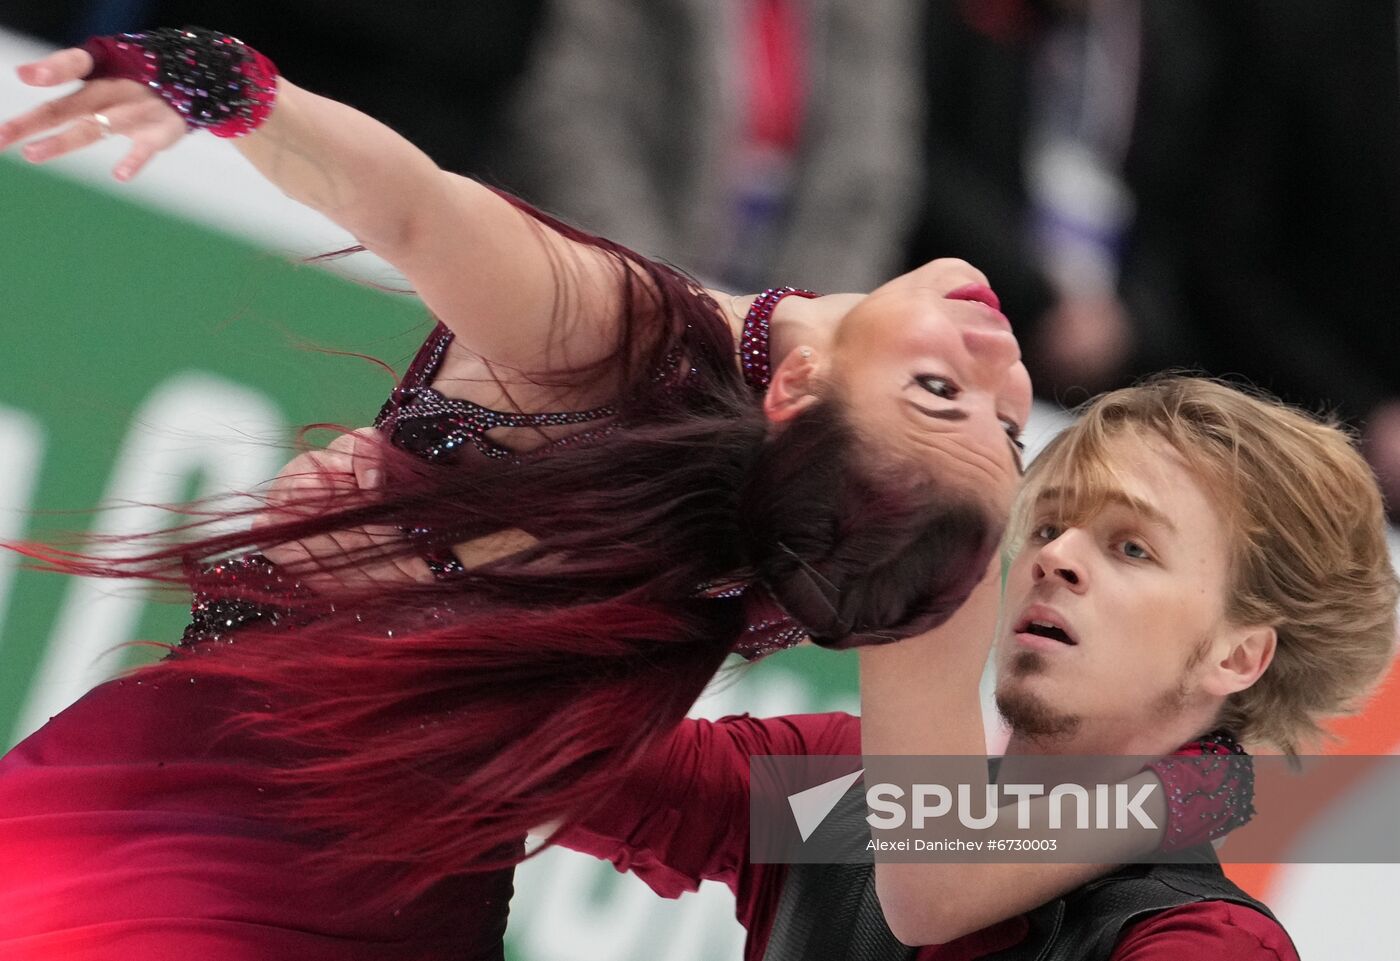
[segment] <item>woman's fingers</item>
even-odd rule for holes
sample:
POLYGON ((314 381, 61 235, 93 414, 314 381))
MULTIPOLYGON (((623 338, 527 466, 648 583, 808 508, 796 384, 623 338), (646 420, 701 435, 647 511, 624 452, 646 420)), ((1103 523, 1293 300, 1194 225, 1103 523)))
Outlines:
MULTIPOLYGON (((21 140, 28 140, 21 153, 32 163, 44 163, 88 147, 105 136, 114 134, 129 137, 134 145, 114 170, 115 178, 125 181, 136 175, 155 154, 179 142, 186 130, 184 120, 161 97, 145 85, 129 80, 105 79, 88 82, 74 92, 48 102, 0 126, 0 150, 21 140)), ((51 76, 71 80, 88 72, 91 58, 82 50, 67 50, 21 69, 21 75, 51 76)))
POLYGON ((122 160, 113 170, 114 177, 121 181, 126 181, 131 179, 144 168, 149 161, 159 152, 158 148, 148 143, 139 142, 134 144, 122 160))
MULTIPOLYGON (((376 427, 366 427, 343 435, 328 445, 327 451, 348 459, 360 495, 369 495, 379 490, 383 482, 381 455, 386 439, 376 427)), ((391 551, 391 556, 359 565, 359 570, 367 580, 379 582, 408 582, 431 583, 435 578, 426 561, 420 557, 396 554, 391 551)), ((403 532, 395 528, 381 525, 368 525, 362 528, 336 535, 342 548, 351 543, 359 547, 374 546, 393 548, 403 543, 403 532)), ((312 553, 317 545, 311 544, 312 553)))
POLYGON ((38 61, 18 66, 17 72, 22 82, 32 86, 50 86, 82 79, 92 71, 94 62, 90 54, 79 48, 68 48, 54 53, 38 61))
POLYGON ((25 159, 33 163, 43 163, 66 155, 94 144, 105 136, 103 127, 92 112, 78 117, 66 128, 58 133, 27 144, 23 147, 21 152, 25 159))
POLYGON ((175 144, 186 132, 186 126, 183 119, 162 99, 145 88, 140 88, 136 96, 119 98, 97 111, 109 118, 111 133, 137 138, 142 137, 149 139, 160 149, 175 144))
POLYGON ((160 100, 144 93, 133 99, 119 99, 114 102, 100 96, 102 91, 85 96, 89 87, 71 96, 53 103, 13 122, 0 131, 0 147, 4 146, 4 137, 23 136, 30 130, 47 127, 66 120, 72 121, 58 133, 27 143, 22 151, 25 158, 34 163, 46 162, 87 147, 109 135, 126 136, 132 140, 133 147, 113 171, 118 180, 128 180, 143 168, 155 154, 175 144, 185 133, 184 121, 160 100))
POLYGON ((346 436, 351 439, 350 452, 354 474, 359 488, 363 491, 374 491, 380 487, 383 477, 380 461, 381 445, 385 440, 376 428, 369 427, 359 429, 346 436))
MULTIPOLYGON (((265 545, 262 553, 274 563, 294 572, 304 585, 320 593, 386 583, 431 582, 434 578, 426 562, 419 557, 396 555, 395 548, 403 542, 403 533, 392 526, 372 525, 324 533, 299 540, 265 545)), ((338 436, 325 449, 303 453, 287 465, 269 490, 266 511, 254 520, 254 530, 285 521, 315 516, 373 495, 379 484, 379 446, 384 440, 375 428, 365 428, 338 436)))
POLYGON ((320 454, 327 462, 335 464, 335 469, 349 473, 353 476, 360 491, 365 492, 376 490, 382 481, 382 472, 380 466, 380 445, 384 441, 379 431, 372 426, 339 435, 320 454))
POLYGON ((161 101, 148 99, 142 101, 119 104, 104 112, 111 133, 131 137, 132 147, 114 169, 114 176, 121 181, 129 180, 142 170, 155 154, 176 144, 187 133, 183 119, 161 101))
POLYGON ((310 516, 330 509, 332 503, 355 491, 356 484, 349 458, 345 454, 328 450, 305 452, 287 464, 274 482, 268 493, 267 501, 269 508, 297 516, 310 516))
POLYGON ((111 91, 98 84, 90 84, 70 94, 47 102, 30 111, 0 125, 0 150, 12 143, 38 135, 73 121, 103 107, 112 105, 109 99, 111 91))

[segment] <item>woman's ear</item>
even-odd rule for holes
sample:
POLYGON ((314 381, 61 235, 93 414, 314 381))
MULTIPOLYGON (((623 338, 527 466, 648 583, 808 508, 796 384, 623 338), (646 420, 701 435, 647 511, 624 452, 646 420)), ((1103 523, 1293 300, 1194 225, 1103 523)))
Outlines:
POLYGON ((786 423, 818 402, 817 386, 821 369, 821 358, 816 349, 808 346, 800 346, 788 353, 773 372, 763 405, 764 414, 772 425, 786 423))

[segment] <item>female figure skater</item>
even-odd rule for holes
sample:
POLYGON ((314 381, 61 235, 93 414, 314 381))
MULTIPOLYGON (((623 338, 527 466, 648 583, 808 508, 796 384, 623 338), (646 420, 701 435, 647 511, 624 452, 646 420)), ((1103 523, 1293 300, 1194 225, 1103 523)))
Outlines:
POLYGON ((374 497, 329 496, 248 533, 211 537, 115 562, 48 555, 73 572, 182 581, 195 568, 198 618, 176 656, 92 692, 0 761, 0 945, 15 958, 497 958, 511 874, 528 826, 573 818, 680 719, 729 651, 759 653, 808 637, 833 648, 891 641, 942 622, 965 600, 987 566, 1019 469, 1014 441, 1030 405, 1017 345, 980 273, 960 261, 938 261, 864 298, 784 299, 784 290, 764 295, 745 313, 677 272, 437 168, 415 148, 360 113, 287 84, 265 58, 233 39, 199 30, 101 39, 21 68, 23 80, 42 87, 88 78, 81 89, 0 126, 0 147, 31 138, 24 155, 43 162, 116 132, 134 143, 115 175, 126 180, 192 126, 235 137, 239 150, 289 196, 322 211, 403 272, 442 323, 382 413, 381 482, 374 497), (330 562, 274 564, 232 554, 364 529, 391 531, 330 562), (350 582, 317 593, 316 578, 350 582))

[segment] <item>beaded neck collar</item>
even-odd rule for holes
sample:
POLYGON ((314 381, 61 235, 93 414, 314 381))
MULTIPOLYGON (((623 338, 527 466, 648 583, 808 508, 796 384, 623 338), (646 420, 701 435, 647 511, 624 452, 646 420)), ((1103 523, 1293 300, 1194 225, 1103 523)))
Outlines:
POLYGON ((1227 729, 1221 728, 1212 731, 1183 747, 1198 747, 1202 754, 1247 756, 1248 752, 1241 742, 1227 729))
POLYGON ((770 358, 770 322, 777 305, 786 297, 792 295, 812 299, 818 296, 815 292, 788 286, 766 290, 755 298, 745 318, 740 341, 740 360, 745 383, 756 392, 763 393, 769 386, 772 374, 770 358))

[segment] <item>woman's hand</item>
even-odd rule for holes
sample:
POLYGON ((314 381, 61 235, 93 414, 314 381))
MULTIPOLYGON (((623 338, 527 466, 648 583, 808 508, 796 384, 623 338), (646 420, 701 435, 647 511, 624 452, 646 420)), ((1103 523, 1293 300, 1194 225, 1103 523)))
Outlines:
MULTIPOLYGON (((372 496, 382 482, 376 450, 383 440, 374 428, 366 428, 339 436, 326 449, 302 453, 286 465, 269 490, 266 511, 252 523, 255 531, 275 524, 319 515, 328 509, 372 496)), ((338 588, 356 589, 387 582, 430 582, 433 576, 425 561, 415 555, 346 564, 346 559, 379 545, 400 542, 403 536, 393 528, 369 527, 330 533, 269 546, 261 552, 276 565, 291 570, 305 586, 325 594, 338 588)))
MULTIPOLYGON (((43 136, 26 144, 21 152, 29 162, 42 163, 83 149, 113 133, 129 138, 133 145, 112 172, 118 181, 127 181, 137 174, 155 154, 178 143, 186 132, 185 120, 151 88, 133 80, 99 79, 85 82, 81 88, 0 125, 0 150, 22 140, 43 136)), ((54 87, 80 80, 93 70, 93 58, 83 49, 69 48, 18 68, 19 79, 30 87, 54 87)))

